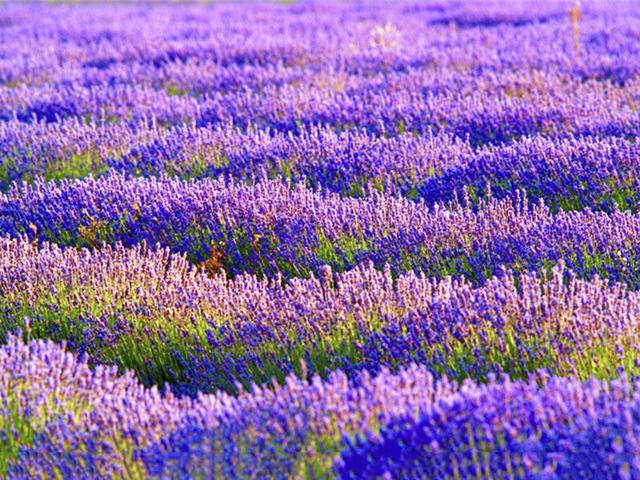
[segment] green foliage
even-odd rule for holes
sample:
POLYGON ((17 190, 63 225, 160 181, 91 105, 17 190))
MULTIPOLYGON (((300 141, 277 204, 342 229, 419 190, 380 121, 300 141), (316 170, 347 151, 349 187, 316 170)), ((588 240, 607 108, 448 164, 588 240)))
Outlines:
POLYGON ((86 152, 81 154, 74 154, 67 158, 61 158, 54 162, 46 165, 44 173, 45 180, 49 181, 54 180, 59 181, 65 179, 81 178, 106 172, 107 168, 96 154, 92 152, 86 152))

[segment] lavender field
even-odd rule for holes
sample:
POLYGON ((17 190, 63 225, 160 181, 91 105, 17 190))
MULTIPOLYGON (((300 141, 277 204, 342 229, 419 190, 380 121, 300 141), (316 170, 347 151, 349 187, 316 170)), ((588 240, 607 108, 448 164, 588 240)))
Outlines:
POLYGON ((268 3, 0 5, 0 478, 21 479, 595 479, 640 480, 640 4, 630 0, 406 0, 395 2, 335 2, 268 3))

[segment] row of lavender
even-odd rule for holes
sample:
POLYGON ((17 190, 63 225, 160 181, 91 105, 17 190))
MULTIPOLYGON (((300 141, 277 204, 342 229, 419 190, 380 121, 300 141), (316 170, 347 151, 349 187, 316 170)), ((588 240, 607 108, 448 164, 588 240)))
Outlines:
POLYGON ((579 26, 567 14, 569 4, 557 2, 535 2, 528 0, 506 8, 502 2, 457 5, 458 13, 449 5, 387 5, 306 5, 294 8, 259 6, 250 14, 257 20, 249 25, 245 6, 225 5, 218 8, 165 8, 97 7, 92 9, 13 7, 3 10, 1 78, 8 88, 26 87, 116 84, 145 86, 170 93, 203 95, 213 91, 231 92, 268 86, 311 84, 324 86, 322 74, 336 75, 338 80, 356 82, 383 81, 389 74, 439 70, 445 75, 439 80, 432 75, 430 80, 446 88, 452 75, 456 76, 453 84, 474 84, 473 76, 491 71, 502 74, 521 70, 554 72, 581 79, 609 79, 622 85, 638 71, 636 25, 629 19, 637 14, 634 2, 616 2, 615 8, 605 2, 583 1, 579 26), (465 24, 464 16, 478 16, 478 25, 465 24), (496 14, 499 8, 507 10, 501 19, 496 14), (481 25, 483 15, 491 25, 481 25), (513 10, 521 8, 522 19, 513 10), (554 48, 539 49, 544 44, 554 48))
POLYGON ((320 271, 325 264, 340 272, 370 260, 380 269, 388 264, 395 276, 408 269, 438 277, 449 275, 465 276, 479 285, 506 266, 518 271, 546 270, 562 259, 582 277, 603 276, 635 288, 640 287, 638 248, 640 241, 640 215, 616 210, 610 213, 588 210, 553 214, 542 202, 531 204, 520 191, 509 198, 473 201, 470 195, 445 206, 438 203, 432 206, 375 192, 363 199, 344 198, 334 193, 315 192, 300 184, 294 187, 278 181, 263 181, 250 185, 219 179, 193 181, 147 178, 128 179, 120 174, 102 178, 16 186, 0 198, 0 229, 10 236, 49 241, 63 245, 97 247, 104 243, 132 246, 144 241, 152 245, 158 243, 174 252, 185 253, 190 261, 213 273, 223 269, 234 275, 245 272, 271 276, 297 277, 320 271))
POLYGON ((638 474, 638 387, 628 377, 637 375, 639 295, 599 280, 584 282, 557 268, 546 282, 534 275, 523 276, 517 284, 509 273, 480 289, 448 279, 439 282, 411 274, 395 279, 372 268, 283 284, 246 275, 233 280, 199 274, 183 259, 160 252, 116 248, 93 252, 45 246, 42 250, 25 241, 13 240, 2 243, 2 329, 15 330, 15 318, 28 315, 21 324, 26 336, 62 339, 91 362, 116 363, 130 368, 147 383, 173 382, 179 391, 210 390, 237 381, 265 383, 269 374, 281 380, 283 386, 253 386, 250 392, 199 394, 194 400, 143 388, 130 372, 123 376, 101 366, 93 370, 53 344, 32 339, 27 345, 12 335, 0 350, 0 431, 3 437, 0 470, 13 478, 56 477, 178 478, 247 476, 258 478, 316 477, 370 478, 384 474, 404 478, 465 478, 472 476, 504 478, 585 475, 589 478, 635 478, 638 474), (484 385, 434 380, 432 372, 483 381, 484 385), (581 382, 573 375, 622 380, 581 382), (517 381, 494 378, 502 372, 524 380, 517 381))
POLYGON ((107 247, 96 251, 64 249, 48 244, 38 247, 24 240, 5 240, 0 243, 0 332, 23 330, 33 337, 63 341, 94 364, 111 364, 134 371, 145 385, 172 385, 173 391, 195 395, 198 391, 235 390, 238 384, 268 383, 272 377, 281 380, 289 373, 301 373, 301 361, 309 372, 324 375, 338 368, 351 377, 361 370, 375 373, 385 366, 392 369, 417 362, 439 376, 484 380, 492 373, 507 373, 514 378, 522 378, 542 367, 558 375, 611 378, 623 370, 632 377, 640 372, 638 326, 640 315, 640 294, 601 280, 581 281, 561 264, 550 272, 549 278, 528 273, 517 278, 508 271, 479 288, 450 278, 438 280, 408 272, 394 280, 389 271, 381 272, 369 265, 338 275, 325 268, 320 276, 281 283, 281 279, 261 280, 247 274, 229 280, 224 273, 212 276, 199 272, 182 257, 171 256, 168 251, 142 248, 107 247))
POLYGON ((549 5, 547 14, 524 21, 512 20, 490 29, 469 28, 446 8, 420 11, 404 8, 311 7, 285 15, 273 9, 260 10, 261 28, 247 27, 241 8, 230 7, 212 11, 197 9, 177 15, 175 10, 96 9, 80 13, 63 9, 25 25, 20 8, 9 12, 4 22, 4 85, 0 92, 0 117, 28 122, 34 118, 55 121, 67 117, 125 122, 154 118, 161 125, 192 123, 202 126, 222 122, 296 132, 303 126, 320 124, 341 130, 360 127, 381 136, 407 131, 422 134, 432 130, 469 138, 474 145, 511 141, 523 135, 612 135, 627 137, 638 134, 637 41, 637 26, 621 15, 624 5, 614 14, 596 3, 586 7, 577 37, 564 7, 549 5), (143 20, 150 22, 150 28, 139 28, 143 20), (341 28, 336 28, 335 17, 339 16, 341 28), (539 45, 554 45, 541 52, 539 45), (171 22, 172 29, 160 28, 171 22))
POLYGON ((190 8, 96 7, 90 9, 13 7, 3 10, 2 81, 10 86, 24 84, 38 86, 50 80, 59 83, 84 81, 90 84, 114 81, 162 86, 180 76, 211 90, 241 85, 262 86, 256 79, 280 70, 284 82, 312 78, 318 70, 343 67, 346 72, 370 76, 422 66, 465 67, 487 66, 498 70, 549 69, 565 72, 575 76, 599 78, 610 76, 620 82, 634 76, 636 43, 630 34, 637 33, 629 19, 637 14, 634 1, 618 1, 614 7, 605 2, 589 1, 582 2, 579 32, 575 32, 568 13, 569 3, 521 1, 509 5, 494 0, 477 4, 361 4, 305 5, 292 8, 259 5, 250 13, 241 5, 190 8), (227 82, 205 83, 226 71, 235 67, 244 76, 227 71, 227 82), (476 16, 477 25, 469 24, 470 17, 476 16), (540 44, 552 45, 556 48, 540 49, 540 44), (257 21, 251 24, 246 21, 249 14, 257 21), (205 69, 205 63, 220 69, 205 69), (192 75, 194 69, 201 68, 201 72, 192 75))
POLYGON ((172 96, 155 90, 132 86, 102 85, 95 87, 16 87, 0 92, 0 117, 4 120, 16 119, 25 122, 41 119, 51 122, 70 117, 85 121, 138 122, 152 118, 161 126, 194 123, 199 126, 230 122, 242 128, 254 126, 296 133, 303 127, 321 124, 340 130, 363 128, 377 135, 395 135, 405 131, 421 135, 432 131, 448 133, 470 140, 474 145, 480 145, 512 141, 524 135, 541 135, 555 137, 574 135, 595 135, 633 137, 638 135, 638 81, 634 79, 623 86, 614 85, 609 80, 584 82, 545 74, 514 74, 512 79, 494 74, 478 77, 475 84, 465 86, 459 91, 438 92, 419 77, 423 74, 402 74, 395 87, 384 84, 374 89, 367 86, 348 91, 336 91, 324 87, 302 86, 266 87, 257 92, 253 90, 227 94, 214 93, 199 102, 191 96, 172 96))
POLYGON ((374 478, 379 475, 407 478, 547 478, 551 475, 570 478, 636 478, 639 473, 637 462, 640 406, 639 385, 624 377, 611 383, 593 380, 583 384, 574 379, 550 378, 543 373, 527 381, 491 380, 485 386, 468 382, 459 387, 445 380, 435 381, 424 367, 410 366, 394 375, 385 370, 376 377, 365 375, 351 382, 340 372, 333 372, 325 382, 315 377, 310 382, 289 376, 284 384, 271 389, 257 387, 234 398, 222 393, 201 396, 194 400, 159 395, 156 389, 147 390, 129 375, 118 376, 114 370, 101 367, 93 370, 55 344, 39 341, 26 345, 14 336, 0 351, 0 430, 4 439, 0 453, 0 471, 14 478, 276 478, 309 477, 374 478))
POLYGON ((407 133, 391 138, 379 137, 361 130, 338 133, 327 127, 304 128, 298 135, 256 130, 242 132, 228 125, 211 128, 178 127, 166 129, 141 124, 137 126, 86 124, 73 120, 54 124, 38 123, 28 125, 13 121, 0 124, 0 186, 6 191, 13 182, 30 181, 39 176, 49 180, 100 175, 110 171, 118 171, 133 176, 153 177, 165 175, 187 179, 225 176, 252 182, 264 178, 278 178, 351 196, 363 196, 372 188, 429 202, 448 201, 469 186, 477 196, 486 196, 487 186, 495 197, 502 197, 522 188, 533 199, 543 198, 553 210, 590 208, 600 210, 637 210, 640 172, 636 159, 640 154, 640 144, 616 137, 550 139, 539 136, 523 138, 511 144, 474 149, 469 143, 446 134, 432 134, 416 137, 407 133))

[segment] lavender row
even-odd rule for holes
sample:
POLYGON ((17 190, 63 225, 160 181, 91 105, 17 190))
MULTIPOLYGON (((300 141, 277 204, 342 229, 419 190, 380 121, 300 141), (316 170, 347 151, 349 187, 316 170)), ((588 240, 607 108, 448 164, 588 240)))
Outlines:
POLYGON ((617 138, 596 139, 588 138, 547 139, 542 137, 532 137, 507 145, 481 149, 459 161, 453 161, 438 174, 426 179, 415 188, 415 196, 428 202, 445 201, 452 199, 467 187, 474 195, 482 198, 491 195, 498 198, 504 197, 521 188, 530 199, 543 199, 552 210, 580 210, 586 208, 611 212, 615 209, 637 211, 639 198, 640 186, 637 181, 638 155, 638 143, 617 138))
MULTIPOLYGON (((486 95, 496 88, 490 83, 484 87, 470 86, 470 93, 423 93, 401 83, 395 91, 387 85, 379 91, 336 92, 323 87, 305 86, 266 87, 259 91, 248 90, 229 94, 214 91, 201 101, 189 96, 171 96, 167 92, 137 85, 102 85, 88 88, 77 86, 27 88, 22 87, 0 90, 0 117, 5 121, 14 118, 24 121, 39 119, 54 121, 69 117, 134 123, 153 118, 160 124, 169 125, 195 122, 199 126, 231 122, 243 128, 254 126, 284 131, 298 132, 302 126, 326 125, 338 130, 364 128, 377 135, 393 135, 407 131, 416 134, 425 134, 431 131, 449 133, 460 138, 468 138, 475 145, 509 142, 527 135, 544 135, 554 137, 581 135, 634 137, 638 134, 637 89, 633 83, 623 88, 608 83, 571 81, 550 91, 530 89, 525 81, 522 93, 505 92, 486 95)), ((543 85, 546 79, 536 80, 543 85)))
POLYGON ((470 145, 446 135, 415 137, 407 133, 394 138, 375 137, 363 131, 352 131, 338 134, 330 128, 322 127, 305 129, 295 136, 278 132, 253 130, 245 132, 227 125, 214 128, 176 127, 165 129, 149 124, 132 126, 111 124, 84 124, 76 120, 62 122, 26 124, 15 121, 0 123, 0 185, 6 190, 13 183, 41 176, 48 180, 96 175, 111 169, 136 176, 158 176, 165 174, 186 179, 225 176, 248 180, 267 176, 301 182, 350 195, 362 195, 370 182, 381 188, 400 189, 408 192, 430 177, 446 170, 459 162, 468 162, 473 154, 470 145))
MULTIPOLYGON (((0 117, 54 121, 67 117, 133 122, 152 117, 162 124, 196 123, 206 125, 232 121, 240 127, 255 126, 295 132, 302 126, 325 124, 337 129, 364 128, 381 136, 406 131, 423 134, 431 130, 447 132, 479 144, 513 141, 523 135, 638 135, 636 42, 638 17, 623 5, 613 10, 596 3, 585 6, 577 38, 565 9, 548 4, 543 23, 518 22, 490 29, 460 28, 442 24, 473 14, 476 5, 450 17, 450 9, 423 10, 407 5, 398 7, 304 7, 291 11, 262 7, 252 13, 266 22, 260 29, 249 28, 238 8, 169 10, 125 8, 84 10, 82 14, 98 21, 89 32, 75 12, 60 8, 34 22, 24 22, 20 8, 11 11, 0 34, 6 37, 4 85, 0 92, 0 117), (556 46, 541 52, 537 46, 542 43, 556 46), (140 19, 148 19, 149 25, 140 29, 140 19), (277 28, 267 20, 278 17, 277 28), (433 24, 425 30, 424 20, 433 24)), ((504 14, 495 4, 486 17, 504 14)))
POLYGON ((324 375, 339 368, 351 377, 363 370, 374 373, 384 368, 396 369, 416 361, 440 377, 486 379, 491 373, 504 372, 519 379, 542 367, 561 375, 612 378, 621 369, 631 375, 638 374, 640 295, 602 280, 582 281, 562 266, 552 270, 549 277, 530 274, 517 277, 507 271, 480 288, 449 278, 438 281, 411 272, 394 279, 388 270, 381 272, 368 265, 337 275, 325 267, 319 277, 284 282, 280 279, 262 280, 247 274, 230 280, 223 274, 209 275, 192 267, 181 257, 171 257, 166 250, 107 248, 92 252, 45 245, 40 249, 25 240, 3 240, 0 246, 0 332, 28 329, 33 337, 66 341, 71 349, 86 356, 92 364, 110 364, 131 370, 147 385, 172 385, 175 391, 192 395, 199 391, 236 390, 237 384, 266 383, 273 377, 282 380, 292 372, 300 373, 300 362, 305 361, 309 372, 324 375))
MULTIPOLYGON (((491 94, 496 88, 471 86, 468 92, 424 93, 402 85, 396 90, 387 85, 379 91, 370 92, 366 90, 352 93, 335 92, 313 87, 294 88, 287 86, 280 88, 268 87, 260 92, 243 92, 236 94, 217 94, 201 104, 196 123, 202 125, 230 122, 246 128, 250 125, 280 130, 297 132, 301 126, 322 124, 340 130, 358 127, 379 135, 392 135, 406 131, 419 135, 432 131, 449 133, 460 138, 467 138, 474 146, 514 141, 523 136, 540 134, 555 137, 582 135, 633 137, 638 134, 638 121, 636 89, 631 84, 623 89, 607 83, 571 81, 550 90, 537 91, 525 82, 524 93, 498 92, 491 94)), ((546 80, 538 79, 543 86, 546 80)))
POLYGON ((503 200, 480 200, 476 207, 469 197, 444 208, 440 203, 433 206, 373 192, 365 199, 343 198, 336 194, 316 192, 302 186, 270 181, 249 185, 222 180, 183 181, 166 179, 128 179, 118 174, 102 178, 16 186, 0 198, 0 230, 11 236, 24 235, 65 245, 97 247, 104 242, 134 245, 144 241, 169 247, 173 252, 185 253, 190 260, 214 272, 223 269, 232 274, 248 272, 264 275, 305 276, 327 264, 339 272, 365 261, 371 261, 380 268, 387 264, 395 274, 411 269, 433 276, 457 275, 481 283, 506 265, 520 271, 548 268, 562 259, 583 278, 598 274, 634 287, 639 287, 637 247, 640 231, 640 217, 628 212, 561 212, 555 215, 542 203, 530 204, 521 193, 503 200))
POLYGON ((92 368, 50 341, 25 343, 13 336, 0 351, 0 402, 4 405, 0 429, 8 441, 0 452, 0 468, 12 478, 64 477, 81 478, 140 478, 247 477, 256 478, 327 477, 360 478, 367 476, 462 478, 476 475, 498 478, 570 477, 579 472, 587 478, 634 478, 638 473, 638 385, 624 378, 611 382, 592 380, 586 383, 542 375, 527 382, 494 381, 482 386, 469 382, 459 386, 446 380, 436 381, 424 368, 412 366, 392 376, 387 370, 376 377, 364 376, 351 383, 341 372, 334 372, 326 382, 316 378, 309 382, 290 376, 282 387, 256 388, 235 398, 220 393, 187 400, 145 389, 128 374, 120 378, 112 368, 92 368))
POLYGON ((616 206, 622 210, 637 208, 639 143, 617 138, 572 138, 553 140, 541 137, 525 138, 512 144, 474 149, 467 143, 445 134, 416 137, 406 133, 393 138, 377 137, 362 131, 338 133, 323 127, 304 129, 297 135, 258 131, 242 132, 227 125, 213 129, 186 127, 163 129, 147 125, 138 126, 83 124, 75 120, 53 124, 10 122, 0 124, 0 185, 6 189, 14 182, 42 176, 46 179, 82 177, 114 170, 137 176, 158 176, 165 174, 182 178, 198 178, 226 176, 249 181, 267 177, 285 179, 351 196, 363 196, 369 187, 414 198, 421 198, 430 203, 452 200, 456 194, 461 195, 465 186, 471 187, 475 196, 486 197, 488 185, 494 197, 500 198, 522 188, 533 199, 543 198, 553 210, 590 208, 611 211, 616 206))
POLYGON ((573 379, 552 378, 543 380, 541 388, 535 378, 526 383, 508 381, 502 384, 492 382, 482 387, 471 385, 463 386, 460 393, 417 414, 412 412, 393 419, 376 432, 367 432, 353 441, 347 441, 338 468, 340 478, 478 478, 631 479, 639 476, 638 459, 638 401, 637 384, 629 385, 627 378, 608 384, 596 380, 581 384, 573 379))
POLYGON ((637 32, 637 13, 632 2, 616 2, 615 6, 602 2, 582 2, 577 37, 569 13, 570 3, 528 1, 506 7, 498 2, 468 2, 458 5, 430 5, 425 7, 405 2, 394 5, 304 5, 289 9, 276 6, 260 6, 248 13, 242 6, 186 7, 181 9, 95 6, 78 11, 72 8, 10 8, 3 17, 2 80, 9 85, 76 82, 153 84, 160 79, 162 87, 168 74, 182 80, 205 83, 207 89, 226 85, 206 82, 228 67, 255 67, 266 72, 273 67, 301 67, 310 71, 342 69, 346 72, 366 75, 435 65, 453 69, 491 68, 497 71, 527 69, 559 71, 579 78, 609 78, 622 83, 633 78, 638 68, 635 58, 638 51, 632 36, 637 32), (209 64, 210 68, 191 75, 190 67, 209 64), (554 45, 550 49, 539 50, 539 44, 554 45), (247 14, 257 21, 248 23, 247 14))

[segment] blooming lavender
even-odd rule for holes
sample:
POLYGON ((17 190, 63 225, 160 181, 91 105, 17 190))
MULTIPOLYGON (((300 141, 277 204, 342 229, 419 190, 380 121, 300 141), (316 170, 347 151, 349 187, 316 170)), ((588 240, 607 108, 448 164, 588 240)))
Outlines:
POLYGON ((363 197, 374 189, 432 203, 451 200, 468 188, 478 197, 486 197, 490 188, 492 195, 502 197, 523 189, 531 199, 543 198, 555 211, 589 208, 610 211, 616 208, 635 211, 637 207, 636 163, 632 159, 639 153, 637 144, 617 137, 549 139, 542 137, 525 137, 509 144, 473 149, 469 142, 446 134, 433 134, 417 137, 407 133, 388 138, 375 136, 361 129, 338 133, 327 127, 302 128, 297 135, 253 129, 246 132, 227 124, 212 128, 181 126, 164 129, 145 123, 130 125, 92 123, 84 124, 74 119, 55 123, 38 122, 28 125, 14 121, 0 124, 0 144, 4 158, 0 184, 7 191, 12 183, 31 182, 38 177, 54 180, 104 174, 109 171, 120 171, 132 176, 154 177, 164 175, 188 179, 222 176, 253 182, 266 178, 286 180, 350 196, 363 197))
POLYGON ((640 15, 633 1, 562 0, 375 2, 232 3, 192 5, 6 5, 0 12, 0 478, 586 478, 639 478, 640 268, 640 146, 640 15))
POLYGON ((513 378, 525 378, 532 372, 543 367, 560 376, 615 378, 621 369, 631 376, 639 372, 637 324, 640 315, 638 293, 596 278, 585 282, 561 265, 549 275, 503 273, 479 288, 464 280, 437 280, 410 272, 394 279, 389 269, 380 272, 368 264, 338 275, 325 268, 320 276, 281 283, 281 279, 262 279, 246 274, 230 279, 222 272, 212 275, 191 266, 186 260, 163 249, 110 247, 94 251, 66 249, 47 244, 39 247, 23 240, 4 240, 0 245, 0 332, 8 333, 27 328, 31 337, 65 341, 70 349, 85 356, 91 364, 108 364, 133 371, 145 385, 171 386, 174 392, 195 396, 198 391, 237 391, 238 385, 267 384, 274 378, 281 381, 292 372, 302 375, 301 362, 308 373, 326 376, 336 368, 353 378, 363 371, 376 373, 386 368, 394 370, 415 362, 425 366, 436 376, 482 381, 496 373, 507 373, 513 378))
POLYGON ((411 365, 394 375, 385 370, 375 377, 364 375, 350 382, 339 370, 322 382, 317 376, 309 382, 290 376, 283 385, 273 389, 256 387, 233 398, 225 394, 203 395, 194 400, 180 399, 169 394, 161 397, 155 389, 145 389, 129 375, 118 377, 113 369, 99 367, 93 370, 56 344, 41 341, 25 344, 17 337, 10 337, 7 345, 0 349, 0 401, 4 405, 1 427, 6 442, 0 453, 0 468, 12 478, 51 476, 171 478, 257 476, 277 477, 338 475, 346 479, 382 475, 453 478, 474 475, 513 477, 549 475, 563 478, 580 471, 592 478, 634 477, 637 473, 638 386, 625 378, 609 382, 593 380, 585 383, 541 374, 528 381, 491 380, 485 386, 466 381, 461 387, 447 380, 435 381, 425 368, 411 365))
POLYGON ((222 268, 233 274, 248 272, 270 276, 281 274, 287 278, 317 273, 326 263, 339 272, 370 260, 381 269, 387 263, 396 275, 411 269, 433 276, 464 276, 479 284, 499 272, 503 264, 519 271, 547 270, 562 259, 582 277, 589 278, 596 274, 638 289, 637 239, 640 231, 639 215, 614 208, 611 213, 589 210, 554 213, 543 202, 531 203, 521 191, 502 200, 491 197, 474 202, 469 191, 458 201, 445 205, 438 203, 433 205, 375 192, 363 199, 343 198, 337 194, 313 191, 307 187, 278 181, 261 181, 253 185, 225 179, 190 181, 162 178, 128 178, 117 173, 98 179, 15 185, 7 194, 0 197, 0 228, 8 235, 50 241, 64 245, 97 247, 104 243, 120 242, 129 246, 143 241, 168 247, 174 252, 185 253, 192 262, 214 270, 222 268))
POLYGON ((544 380, 540 388, 534 379, 529 382, 490 383, 481 387, 471 384, 463 386, 458 394, 431 405, 417 415, 412 413, 394 418, 378 431, 369 431, 364 435, 346 439, 338 470, 340 478, 375 478, 380 476, 408 478, 469 478, 475 476, 505 478, 574 478, 578 475, 584 478, 636 478, 640 473, 638 467, 637 384, 631 386, 626 378, 607 384, 596 380, 581 385, 574 380, 553 377, 544 380))

